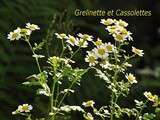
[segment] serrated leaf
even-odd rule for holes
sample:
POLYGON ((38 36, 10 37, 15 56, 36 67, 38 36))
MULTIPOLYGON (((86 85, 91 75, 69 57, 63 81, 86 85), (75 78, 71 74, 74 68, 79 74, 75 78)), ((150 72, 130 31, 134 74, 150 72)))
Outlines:
POLYGON ((96 69, 97 74, 95 75, 102 79, 107 83, 111 83, 109 79, 106 75, 106 74, 101 71, 102 70, 96 69))
POLYGON ((39 50, 41 50, 44 45, 44 42, 42 42, 38 44, 36 43, 35 42, 33 49, 34 51, 39 50))

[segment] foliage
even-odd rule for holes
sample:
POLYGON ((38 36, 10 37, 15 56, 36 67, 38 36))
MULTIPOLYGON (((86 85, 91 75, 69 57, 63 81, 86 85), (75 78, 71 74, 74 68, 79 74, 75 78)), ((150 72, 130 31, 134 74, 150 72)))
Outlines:
POLYGON ((109 33, 115 39, 114 44, 110 43, 111 42, 105 43, 100 39, 98 37, 97 40, 93 42, 93 36, 86 34, 77 33, 77 37, 70 35, 55 33, 58 39, 60 39, 62 44, 62 49, 59 55, 57 56, 48 57, 47 60, 48 65, 47 65, 46 69, 42 69, 39 60, 45 58, 45 56, 38 54, 39 50, 44 46, 43 40, 40 44, 35 43, 33 47, 30 41, 31 34, 35 31, 40 29, 38 25, 27 23, 25 28, 18 28, 8 34, 8 37, 11 41, 22 40, 26 42, 30 48, 33 54, 32 57, 35 59, 39 72, 38 74, 35 74, 28 77, 29 81, 24 82, 23 85, 28 85, 36 89, 38 95, 45 95, 50 101, 49 107, 46 107, 46 115, 42 118, 36 118, 29 113, 33 109, 32 105, 27 104, 19 105, 17 109, 11 113, 13 114, 19 114, 26 117, 26 120, 39 119, 51 119, 49 120, 60 119, 56 117, 62 117, 62 115, 72 111, 78 111, 83 114, 83 117, 87 120, 92 120, 97 117, 103 120, 108 119, 112 120, 122 118, 127 114, 128 118, 133 117, 137 120, 151 120, 155 118, 157 114, 143 112, 144 109, 149 101, 153 103, 153 107, 155 108, 155 113, 159 112, 160 98, 156 95, 154 95, 150 92, 144 92, 144 96, 148 99, 145 102, 141 101, 135 100, 136 106, 133 108, 121 107, 118 103, 120 97, 124 98, 128 96, 130 89, 132 85, 137 83, 137 80, 133 73, 128 72, 128 67, 132 67, 132 64, 129 63, 130 60, 137 56, 143 57, 143 50, 141 50, 132 46, 132 54, 128 52, 124 49, 124 46, 129 46, 130 42, 133 41, 132 34, 131 32, 127 30, 128 23, 122 20, 108 19, 102 19, 101 23, 105 25, 106 29, 109 33), (98 109, 94 106, 95 102, 92 100, 90 100, 81 104, 86 108, 91 107, 93 112, 91 113, 79 106, 65 105, 64 100, 70 93, 74 93, 73 86, 80 85, 80 81, 82 77, 89 69, 95 69, 98 77, 105 81, 106 88, 111 91, 110 100, 110 104, 102 106, 98 109), (77 62, 72 60, 77 53, 82 49, 86 49, 91 42, 95 46, 92 50, 88 51, 86 56, 85 61, 89 63, 89 68, 81 68, 72 66, 77 62), (64 84, 64 80, 68 84, 66 85, 64 84))
MULTIPOLYGON (((13 0, 15 1, 7 0, 1 0, 0 9, 1 18, 0 23, 0 48, 1 50, 0 55, 2 59, 0 61, 0 83, 1 95, 0 99, 2 107, 0 111, 0 118, 6 120, 11 118, 10 112, 12 111, 9 108, 25 101, 29 99, 29 101, 42 103, 41 102, 38 97, 34 98, 34 93, 26 87, 16 87, 17 82, 19 84, 24 81, 24 78, 33 72, 38 70, 33 63, 33 59, 28 56, 30 56, 30 52, 26 45, 22 42, 19 43, 22 45, 18 46, 16 42, 13 46, 12 46, 6 38, 6 33, 8 33, 9 29, 13 29, 17 26, 19 26, 25 22, 29 22, 34 21, 34 23, 40 24, 45 31, 39 31, 39 33, 35 34, 31 42, 31 44, 35 38, 37 43, 43 39, 44 44, 42 53, 47 55, 50 50, 49 54, 53 54, 52 52, 57 50, 52 50, 59 48, 53 42, 54 37, 53 36, 53 31, 72 31, 72 22, 66 12, 64 12, 67 7, 62 4, 58 4, 62 1, 57 1, 47 0, 43 1, 35 0, 34 1, 30 0, 13 0), (26 95, 31 95, 30 98, 27 98, 26 95), (21 91, 24 93, 19 93, 15 91, 21 91), (23 64, 23 67, 18 64, 17 63, 23 64)), ((42 104, 41 107, 37 106, 39 110, 43 110, 42 104)))

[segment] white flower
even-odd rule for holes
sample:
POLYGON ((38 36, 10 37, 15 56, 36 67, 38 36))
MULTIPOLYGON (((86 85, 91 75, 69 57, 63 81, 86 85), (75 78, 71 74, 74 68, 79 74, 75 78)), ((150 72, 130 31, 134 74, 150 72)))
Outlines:
POLYGON ((126 77, 131 84, 137 83, 136 77, 132 74, 130 73, 126 75, 126 77))
POLYGON ((125 35, 121 34, 113 34, 113 36, 116 41, 123 42, 123 41, 127 40, 125 35))
POLYGON ((132 47, 132 52, 142 57, 144 55, 143 50, 138 49, 134 47, 132 47))
POLYGON ((19 40, 20 39, 22 35, 21 34, 21 30, 22 29, 18 28, 12 32, 11 31, 8 35, 8 39, 12 40, 11 41, 15 40, 19 40))
POLYGON ((106 59, 108 56, 109 55, 107 50, 105 46, 106 45, 101 45, 103 46, 100 46, 96 48, 93 49, 93 51, 97 57, 104 59, 106 59))
POLYGON ((32 31, 39 30, 40 29, 38 25, 27 23, 26 24, 26 28, 30 29, 32 31))
POLYGON ((76 43, 75 44, 80 47, 84 48, 88 47, 88 42, 83 39, 77 39, 76 43))
POLYGON ((123 42, 123 41, 128 39, 129 40, 133 40, 132 36, 131 38, 132 33, 129 31, 127 31, 127 29, 123 27, 119 26, 115 29, 115 34, 113 34, 113 36, 117 41, 122 42, 123 42))
POLYGON ((66 37, 67 41, 66 42, 73 46, 74 46, 77 40, 74 36, 68 35, 70 36, 66 37))
POLYGON ((98 38, 97 41, 93 42, 95 46, 99 47, 99 46, 103 45, 103 44, 102 40, 98 38))
POLYGON ((129 41, 133 41, 133 39, 131 35, 133 34, 129 31, 128 31, 126 36, 129 41))
POLYGON ((24 105, 19 105, 16 111, 13 111, 12 114, 13 114, 24 113, 22 112, 26 113, 30 112, 33 108, 32 105, 26 104, 22 104, 24 105))
POLYGON ((101 22, 99 22, 107 26, 113 24, 114 22, 114 20, 113 19, 109 19, 105 20, 106 19, 101 19, 101 22))
POLYGON ((127 27, 128 25, 128 23, 120 19, 118 22, 116 19, 115 24, 123 27, 127 27))
POLYGON ((93 36, 91 36, 87 34, 83 34, 79 33, 78 36, 79 37, 82 39, 84 39, 86 41, 87 40, 88 41, 92 41, 93 40, 93 36))
POLYGON ((88 100, 90 101, 84 102, 81 104, 85 107, 93 107, 95 103, 93 100, 88 100))
POLYGON ((110 33, 108 34, 112 34, 116 33, 117 28, 114 24, 113 26, 107 26, 107 28, 104 28, 110 33))
POLYGON ((22 104, 24 105, 19 105, 18 107, 18 111, 21 112, 29 112, 34 108, 30 105, 28 104, 22 104))
POLYGON ((89 66, 94 66, 98 63, 97 58, 93 53, 94 52, 91 52, 87 51, 88 54, 85 59, 86 62, 89 62, 89 66))
POLYGON ((152 95, 152 93, 150 92, 146 92, 148 91, 144 92, 144 96, 150 101, 155 102, 158 100, 158 96, 156 95, 152 95))
POLYGON ((66 34, 62 33, 60 34, 56 33, 54 34, 58 37, 56 38, 62 39, 67 38, 66 34))
POLYGON ((110 43, 105 43, 106 48, 108 52, 113 52, 114 50, 114 45, 109 42, 110 43))

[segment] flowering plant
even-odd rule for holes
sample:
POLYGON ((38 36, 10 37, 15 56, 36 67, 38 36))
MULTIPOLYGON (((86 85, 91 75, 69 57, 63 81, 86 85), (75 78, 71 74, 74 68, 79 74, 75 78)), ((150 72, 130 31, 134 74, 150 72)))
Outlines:
POLYGON ((37 94, 45 96, 49 98, 50 102, 50 106, 47 115, 42 118, 35 118, 31 115, 32 105, 27 104, 23 104, 18 106, 17 110, 13 111, 12 114, 20 114, 26 116, 26 120, 30 120, 34 119, 39 120, 53 120, 60 119, 59 116, 63 116, 67 113, 73 111, 77 111, 83 114, 84 119, 89 120, 94 120, 100 119, 104 120, 108 119, 112 120, 119 119, 124 119, 124 116, 129 116, 126 118, 130 119, 134 118, 136 120, 151 120, 156 118, 155 113, 145 113, 143 111, 146 106, 148 102, 152 102, 155 108, 155 112, 159 111, 160 100, 157 95, 153 95, 149 92, 145 92, 144 95, 147 99, 145 102, 141 101, 135 100, 135 108, 124 108, 119 105, 118 101, 120 97, 126 97, 129 93, 130 87, 138 82, 134 74, 129 72, 128 73, 128 68, 133 66, 131 65, 130 60, 138 56, 142 58, 144 54, 142 50, 132 47, 132 53, 126 51, 124 46, 128 46, 133 40, 131 32, 127 30, 128 23, 122 20, 108 19, 102 19, 101 22, 105 27, 106 31, 115 39, 113 43, 110 41, 106 43, 99 38, 95 38, 91 35, 79 33, 76 37, 71 35, 67 35, 63 33, 55 33, 56 37, 61 40, 62 44, 62 48, 61 52, 59 56, 52 56, 47 59, 48 68, 42 70, 39 60, 44 58, 46 56, 37 54, 39 48, 40 50, 42 46, 41 42, 40 44, 35 43, 33 47, 30 42, 31 33, 41 28, 38 25, 27 23, 25 28, 18 28, 12 32, 9 33, 8 38, 12 41, 20 40, 24 40, 29 46, 33 54, 32 56, 35 60, 39 71, 39 73, 29 76, 27 81, 22 84, 26 85, 33 86, 38 86, 37 94), (92 100, 87 101, 82 103, 82 106, 77 106, 65 105, 64 100, 70 93, 74 93, 73 86, 80 85, 80 81, 82 76, 90 69, 94 69, 96 72, 96 76, 105 81, 106 87, 111 92, 109 105, 101 106, 98 110, 95 106, 96 102, 92 100), (78 67, 74 67, 75 61, 72 60, 77 53, 82 49, 87 48, 90 44, 94 44, 94 48, 89 51, 86 51, 86 55, 84 61, 88 63, 88 67, 83 69, 78 67), (65 80, 67 80, 68 85, 65 89, 63 85, 65 80), (91 108, 93 111, 89 111, 85 108, 91 108))

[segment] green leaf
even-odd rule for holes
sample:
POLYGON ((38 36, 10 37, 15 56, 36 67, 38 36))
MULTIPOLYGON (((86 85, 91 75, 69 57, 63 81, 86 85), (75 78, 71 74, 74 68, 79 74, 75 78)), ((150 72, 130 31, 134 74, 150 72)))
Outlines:
POLYGON ((44 42, 40 42, 39 44, 35 43, 34 44, 33 50, 36 51, 37 50, 41 50, 44 45, 44 42))
POLYGON ((107 77, 105 73, 104 73, 100 70, 99 69, 95 69, 97 73, 96 76, 97 76, 102 79, 107 83, 111 83, 111 82, 108 77, 107 77))

